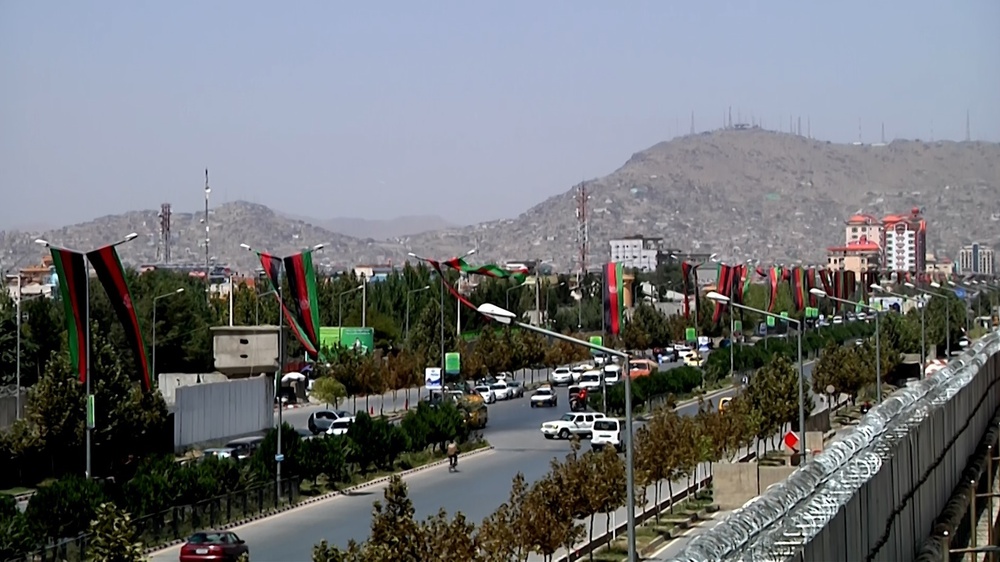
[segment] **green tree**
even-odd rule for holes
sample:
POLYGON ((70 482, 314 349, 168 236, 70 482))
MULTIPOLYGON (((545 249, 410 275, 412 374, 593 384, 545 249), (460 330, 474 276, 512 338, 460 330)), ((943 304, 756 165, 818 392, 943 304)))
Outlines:
MULTIPOLYGON (((592 468, 596 477, 595 486, 593 490, 593 498, 596 502, 596 512, 605 514, 606 518, 605 532, 610 534, 611 514, 621 507, 625 505, 627 497, 626 482, 626 467, 624 461, 612 447, 606 447, 599 453, 591 457, 593 464, 592 468)), ((590 523, 590 537, 593 538, 593 522, 590 523)), ((593 560, 593 552, 590 559, 593 560)))
POLYGON ((86 530, 95 516, 97 508, 105 499, 104 492, 96 481, 74 475, 70 475, 38 488, 28 504, 25 515, 41 537, 55 540, 77 536, 86 530))
POLYGON ((523 474, 518 472, 513 479, 509 498, 481 523, 479 535, 484 557, 483 562, 526 562, 532 545, 527 539, 527 534, 521 531, 525 526, 525 503, 529 489, 523 474))
POLYGON ((94 520, 90 523, 89 560, 96 562, 139 562, 145 560, 142 543, 136 540, 136 531, 128 513, 122 512, 112 503, 102 503, 97 507, 94 520))
POLYGON ((331 376, 317 378, 314 382, 311 393, 316 399, 328 406, 332 404, 335 407, 339 407, 340 400, 347 397, 347 393, 345 385, 331 376))

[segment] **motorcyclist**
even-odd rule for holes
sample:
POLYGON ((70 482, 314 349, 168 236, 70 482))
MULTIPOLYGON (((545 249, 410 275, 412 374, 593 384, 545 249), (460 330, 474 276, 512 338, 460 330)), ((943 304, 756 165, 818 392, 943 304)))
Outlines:
POLYGON ((447 456, 450 462, 449 466, 453 469, 457 467, 458 457, 459 452, 457 444, 453 441, 450 441, 447 446, 447 456))
POLYGON ((587 403, 588 393, 587 389, 584 387, 579 389, 578 399, 581 407, 586 409, 587 403))

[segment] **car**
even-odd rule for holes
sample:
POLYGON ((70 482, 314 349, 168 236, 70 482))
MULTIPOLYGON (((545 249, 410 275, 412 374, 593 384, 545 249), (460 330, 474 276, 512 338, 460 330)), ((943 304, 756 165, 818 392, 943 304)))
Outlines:
POLYGON ((354 421, 354 417, 342 417, 334 421, 326 431, 326 435, 346 435, 350 427, 354 421))
POLYGON ((603 370, 605 383, 609 385, 614 385, 621 381, 621 366, 611 364, 613 365, 606 365, 603 370))
POLYGON ((483 399, 487 404, 491 404, 495 403, 497 399, 496 394, 492 390, 490 386, 486 385, 477 385, 474 390, 481 395, 483 399))
POLYGON ((241 556, 245 554, 249 557, 250 551, 245 541, 241 539, 234 533, 230 531, 214 531, 210 530, 195 533, 189 537, 180 550, 179 562, 211 562, 221 561, 234 562, 241 556))
POLYGON ((214 457, 222 459, 236 458, 234 449, 226 447, 219 447, 217 448, 210 448, 203 451, 203 458, 214 457))
POLYGON ((691 353, 684 357, 683 362, 685 366, 696 367, 700 367, 704 366, 706 362, 706 358, 702 354, 696 353, 691 353))
POLYGON ((233 450, 233 456, 238 459, 244 459, 249 458, 264 440, 264 436, 252 436, 243 438, 235 439, 227 443, 225 447, 233 450))
POLYGON ((605 418, 604 414, 597 412, 566 412, 562 417, 557 420, 543 423, 540 429, 541 433, 548 439, 560 438, 561 439, 568 439, 573 435, 577 435, 583 438, 587 438, 591 436, 595 420, 605 418))
POLYGON ((488 386, 495 395, 497 400, 507 400, 511 397, 510 392, 509 386, 504 380, 499 380, 488 386))
POLYGON ((520 381, 515 381, 511 380, 507 381, 508 387, 510 391, 510 398, 519 398, 524 396, 524 384, 520 381))
POLYGON ((539 388, 533 393, 529 399, 531 408, 545 406, 549 406, 556 407, 558 403, 557 393, 550 387, 544 386, 539 388))
POLYGON ((580 377, 578 385, 583 388, 585 388, 589 391, 592 391, 600 389, 602 385, 602 372, 599 370, 592 370, 584 373, 580 377))
POLYGON ((555 385, 569 385, 573 380, 572 371, 567 367, 559 367, 554 369, 550 375, 551 382, 555 385))
POLYGON ((621 437, 622 424, 619 419, 611 418, 602 418, 594 421, 591 443, 593 450, 599 451, 607 447, 612 447, 618 452, 623 451, 623 443, 621 437))
POLYGON ((583 373, 594 370, 595 366, 593 364, 585 363, 574 366, 570 369, 573 382, 579 382, 583 373))
POLYGON ((349 412, 343 411, 320 410, 311 414, 308 419, 307 426, 314 434, 319 434, 327 431, 335 420, 345 417, 352 417, 349 412))

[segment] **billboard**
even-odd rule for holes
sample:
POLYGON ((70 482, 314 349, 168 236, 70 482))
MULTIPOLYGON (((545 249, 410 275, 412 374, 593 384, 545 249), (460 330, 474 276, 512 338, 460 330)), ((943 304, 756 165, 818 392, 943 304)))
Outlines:
POLYGON ((441 390, 443 387, 442 383, 441 368, 439 367, 430 367, 425 369, 425 388, 429 390, 441 390))
POLYGON ((456 375, 461 373, 461 366, 460 353, 456 352, 450 352, 445 354, 445 373, 449 375, 456 375))
POLYGON ((370 327, 320 327, 319 332, 319 343, 322 348, 328 348, 334 351, 338 348, 345 348, 354 349, 365 354, 370 353, 374 347, 374 329, 370 327))

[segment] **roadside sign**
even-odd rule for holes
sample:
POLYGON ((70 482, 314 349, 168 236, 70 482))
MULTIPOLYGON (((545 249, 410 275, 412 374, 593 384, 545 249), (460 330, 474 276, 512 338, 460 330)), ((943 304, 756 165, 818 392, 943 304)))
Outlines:
POLYGON ((275 461, 278 462, 283 462, 284 460, 284 455, 280 454, 276 454, 278 455, 275 455, 275 461))
POLYGON ((799 439, 795 433, 789 430, 784 436, 783 441, 786 446, 794 452, 798 452, 799 439))

